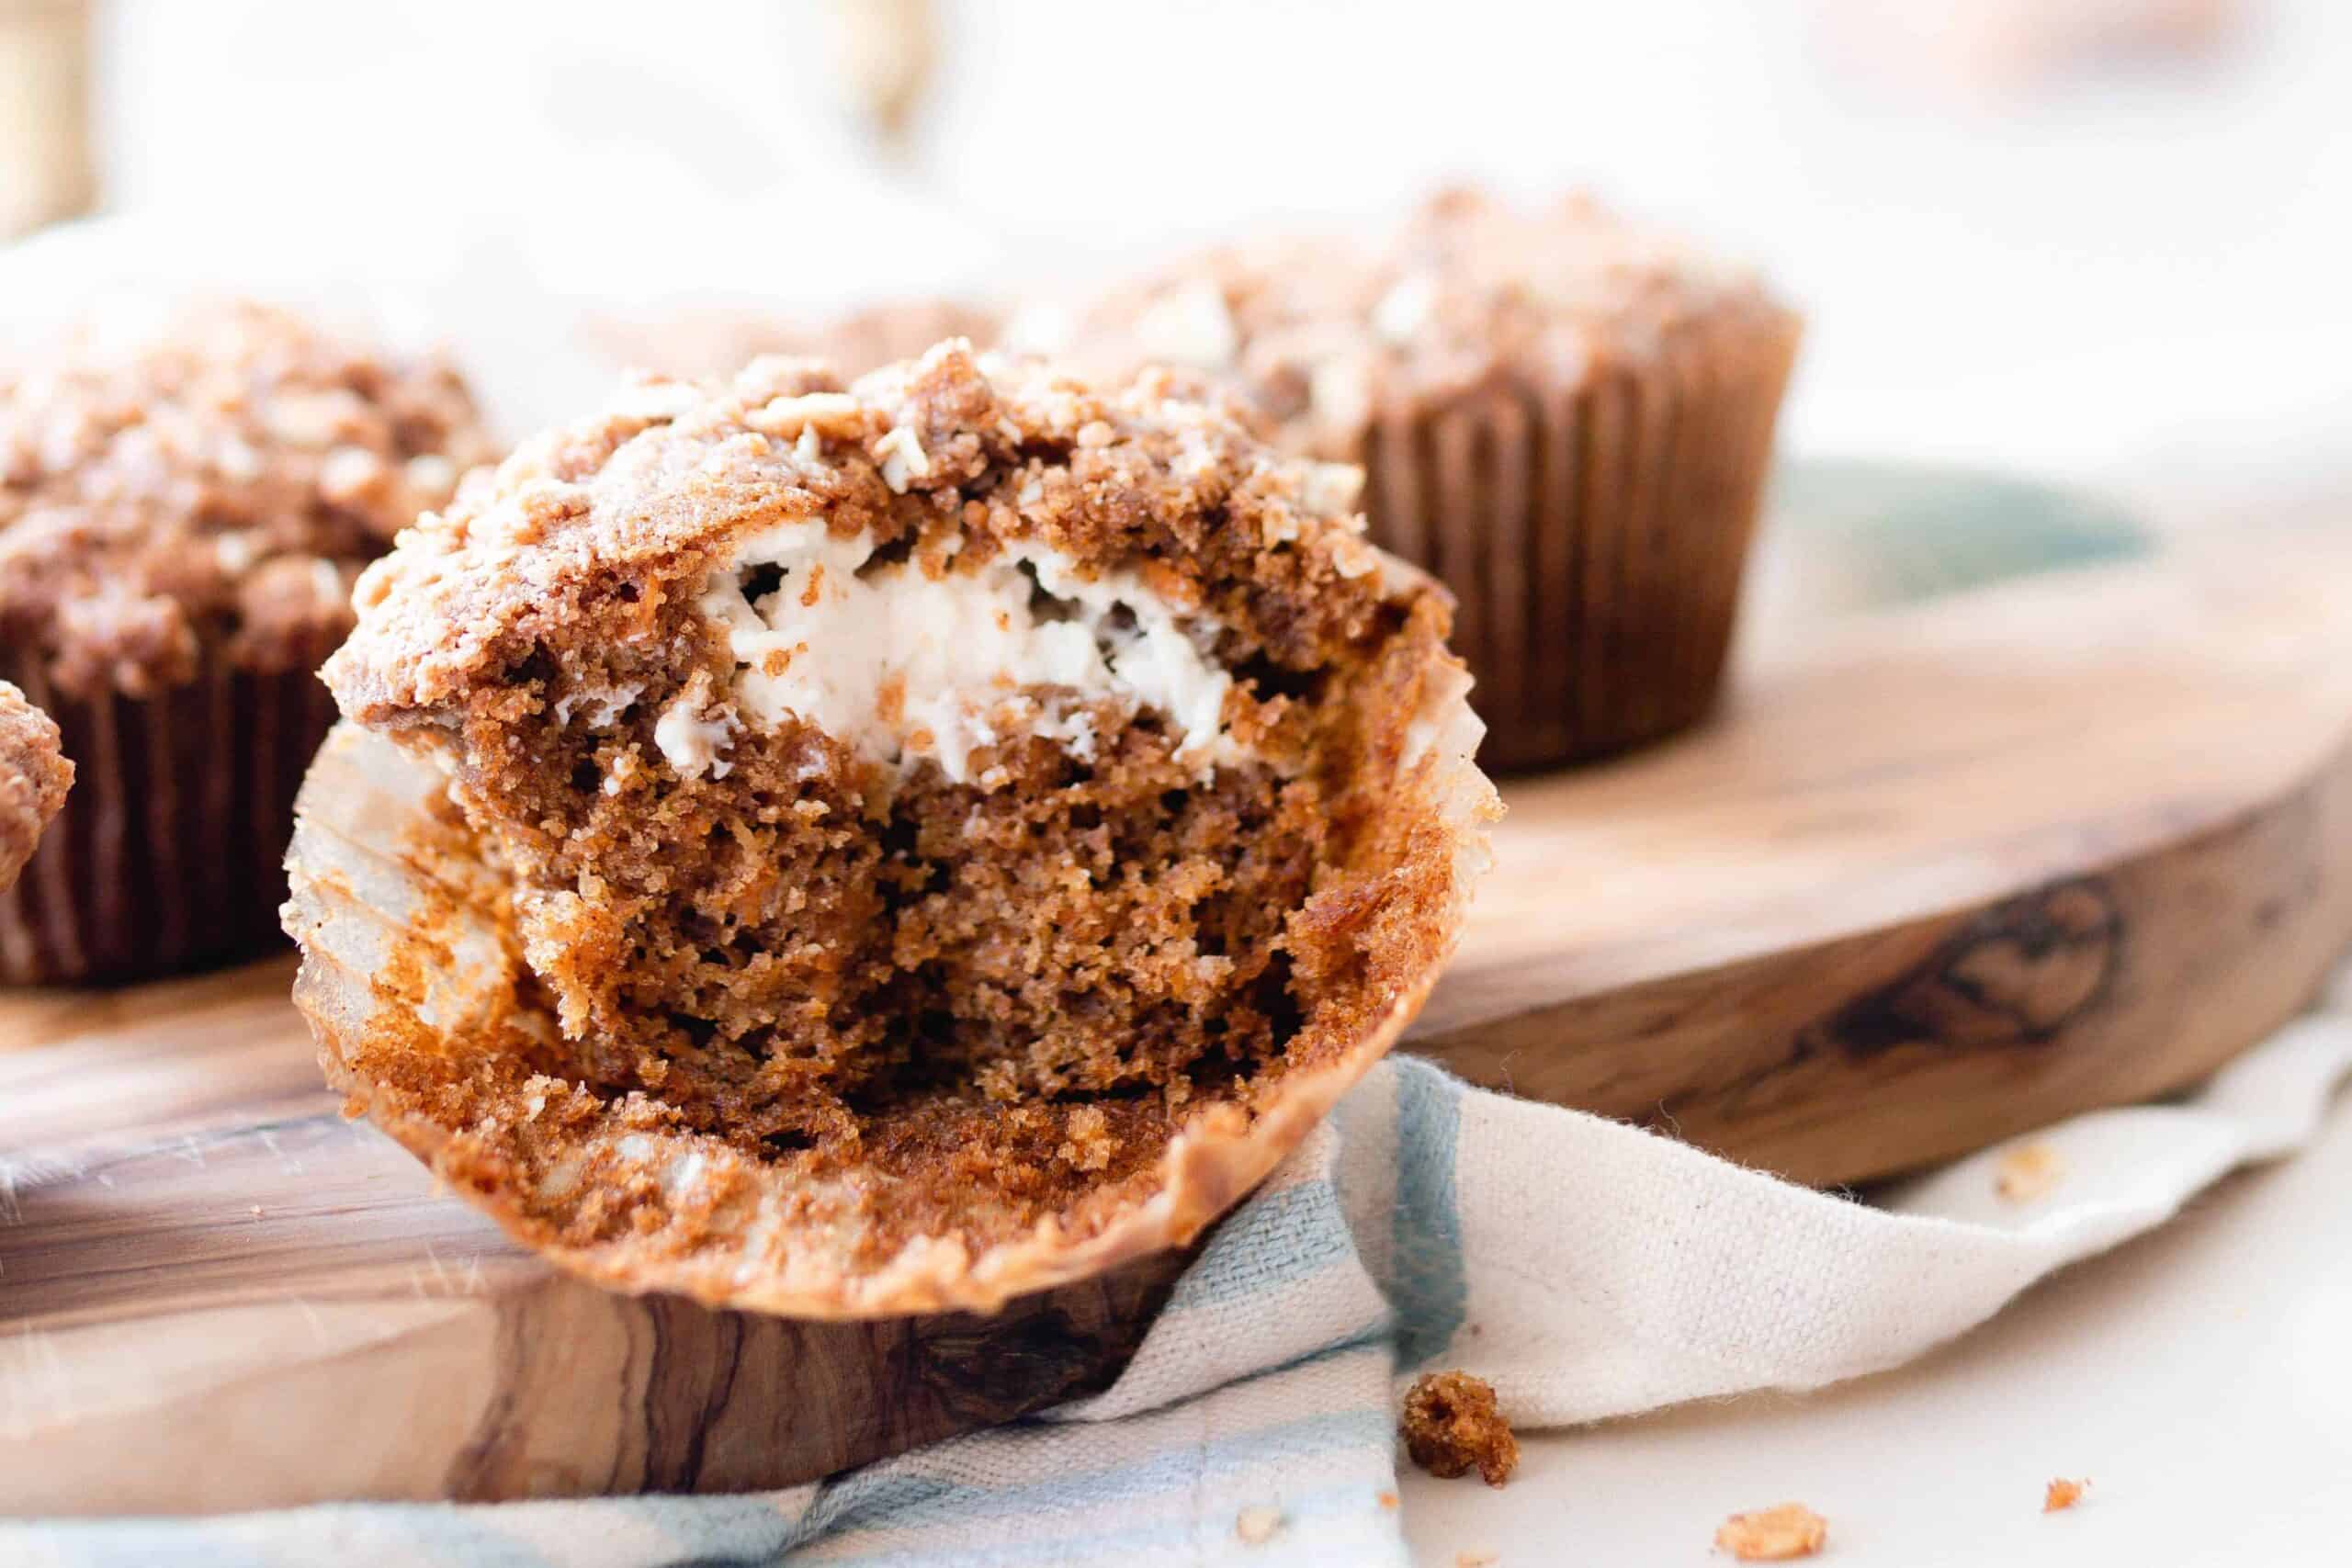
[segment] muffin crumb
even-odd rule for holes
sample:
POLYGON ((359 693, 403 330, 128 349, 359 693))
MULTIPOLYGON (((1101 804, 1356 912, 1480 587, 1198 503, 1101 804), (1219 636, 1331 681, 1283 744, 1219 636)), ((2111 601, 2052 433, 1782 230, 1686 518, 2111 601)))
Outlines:
POLYGON ((2071 1509, 2081 1500, 2088 1485, 2087 1481, 2064 1478, 2054 1478, 2047 1483, 2042 1510, 2046 1514, 2071 1509))
POLYGON ((1273 1505, 1257 1504, 1243 1507, 1236 1517, 1235 1533, 1244 1544, 1258 1545, 1270 1540, 1280 1529, 1283 1521, 1283 1512, 1273 1505))
POLYGON ((1996 1169, 1996 1190, 2005 1201, 2020 1205, 2035 1201, 2053 1190, 2066 1172, 2064 1158, 2052 1145, 2038 1140, 2012 1147, 2002 1156, 1996 1169))
POLYGON ((1412 1461, 1432 1475, 1450 1480, 1475 1468, 1488 1485, 1501 1488, 1513 1473, 1519 1460, 1519 1444, 1499 1411, 1492 1385, 1462 1371, 1426 1373, 1412 1385, 1405 1399, 1400 1426, 1412 1461))
POLYGON ((1715 1547, 1742 1562, 1769 1562, 1790 1561, 1816 1555, 1826 1540, 1826 1523, 1823 1517, 1804 1505, 1792 1502, 1759 1511, 1732 1515, 1719 1527, 1714 1539, 1715 1547))

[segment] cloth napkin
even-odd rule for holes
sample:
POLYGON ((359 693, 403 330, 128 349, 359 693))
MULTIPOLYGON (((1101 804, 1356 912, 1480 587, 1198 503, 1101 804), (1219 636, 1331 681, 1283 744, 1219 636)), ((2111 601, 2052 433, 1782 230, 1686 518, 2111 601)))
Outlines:
POLYGON ((2175 1102, 2086 1114, 1863 1201, 1792 1186, 1630 1126, 1480 1091, 1410 1058, 1385 1063, 1211 1240, 1113 1388, 1037 1419, 944 1442, 820 1483, 748 1496, 457 1506, 352 1505, 202 1520, 30 1521, 0 1526, 0 1562, 65 1568, 286 1568, 323 1562, 476 1568, 728 1568, 824 1562, 899 1567, 1403 1565, 1394 1427, 1396 1400, 1417 1369, 1462 1367, 1491 1381, 1518 1428, 1558 1427, 1746 1390, 1805 1390, 1901 1363, 1984 1320, 2037 1278, 2163 1222, 2196 1191, 2239 1164, 2283 1156, 2309 1139, 2335 1084, 2352 1070, 2352 967, 2312 1011, 2175 1102))

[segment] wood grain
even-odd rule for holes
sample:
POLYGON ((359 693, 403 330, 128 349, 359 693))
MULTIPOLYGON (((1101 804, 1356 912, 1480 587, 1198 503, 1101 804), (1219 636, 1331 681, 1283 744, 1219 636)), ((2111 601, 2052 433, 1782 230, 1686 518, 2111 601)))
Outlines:
POLYGON ((422 1167, 364 1124, 348 1123, 321 1084, 308 1030, 286 1000, 293 965, 283 960, 219 976, 102 996, 23 995, 0 1007, 0 1513, 225 1511, 344 1497, 484 1499, 648 1491, 735 1491, 807 1480, 1100 1388, 1124 1364, 1185 1259, 1182 1255, 1017 1303, 996 1319, 953 1315, 860 1324, 818 1324, 712 1311, 681 1300, 617 1296, 548 1270, 464 1204, 435 1193, 422 1167))
POLYGON ((2352 939, 2352 540, 2304 539, 2258 551, 2175 553, 2152 562, 2060 574, 1845 623, 1745 673, 1727 713, 1705 732, 1618 764, 1506 789, 1510 812, 1463 953, 1407 1043, 1475 1081, 1641 1122, 1814 1185, 1861 1182, 1946 1157, 2088 1107, 2143 1099, 2188 1084, 2298 1011, 2352 939))
MULTIPOLYGON (((1856 1182, 1937 1159, 2086 1107, 2139 1100, 2188 1083, 2294 1012, 2352 936, 2352 615, 2335 603, 2352 573, 2351 541, 2095 570, 1766 637, 1721 720, 1669 748, 1597 770, 1516 784, 1468 941, 1410 1043, 1480 1082, 1638 1121, 1811 1182, 1856 1182)), ((120 993, 0 997, 0 1510, 49 1512, 227 1510, 334 1497, 497 1497, 781 1484, 1016 1415, 1102 1384, 1128 1357, 1182 1258, 1019 1303, 1000 1317, 814 1325, 602 1293, 526 1258, 383 1138, 340 1120, 287 995, 288 962, 120 993)))

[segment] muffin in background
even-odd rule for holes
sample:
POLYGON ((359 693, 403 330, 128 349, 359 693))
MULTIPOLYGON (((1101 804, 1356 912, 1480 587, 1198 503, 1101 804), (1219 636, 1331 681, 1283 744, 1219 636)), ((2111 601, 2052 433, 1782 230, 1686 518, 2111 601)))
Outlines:
POLYGON ((74 777, 74 764, 62 756, 59 728, 47 714, 27 702, 19 689, 0 681, 0 891, 15 885, 45 829, 62 807, 74 777))
POLYGON ((1064 357, 1086 372, 1115 376, 1151 363, 1191 367, 1238 392, 1286 450, 1363 468, 1372 541, 1440 575, 1459 600, 1454 643, 1476 679, 1472 703, 1489 726, 1481 764, 1520 770, 1608 753, 1672 733, 1702 716, 1718 691, 1781 400, 1797 350, 1801 321, 1747 270, 1725 265, 1681 241, 1619 219, 1583 197, 1525 212, 1472 189, 1435 196, 1396 232, 1373 244, 1328 234, 1226 247, 1175 263, 1066 312, 1051 306, 1015 314, 1003 346, 1064 357))
POLYGON ((730 377, 756 357, 775 354, 820 359, 846 378, 891 364, 914 359, 943 340, 963 337, 985 348, 998 336, 1002 318, 984 304, 952 298, 877 302, 831 318, 804 318, 749 306, 690 306, 638 319, 604 317, 588 322, 585 334, 596 352, 628 368, 688 378, 730 377))
POLYGON ((276 946, 293 793, 334 713, 313 672, 351 626, 351 581, 421 510, 447 502, 463 470, 494 457, 465 383, 444 363, 400 360, 341 340, 281 310, 238 301, 98 317, 51 353, 0 368, 0 674, 55 718, 79 785, 15 888, 0 897, 0 980, 18 984, 124 980, 231 962, 276 946))

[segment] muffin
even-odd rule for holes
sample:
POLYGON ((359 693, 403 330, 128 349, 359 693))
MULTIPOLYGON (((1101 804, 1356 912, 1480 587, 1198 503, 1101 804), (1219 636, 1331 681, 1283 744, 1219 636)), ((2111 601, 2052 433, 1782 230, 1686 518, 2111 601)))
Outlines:
POLYGON ((440 363, 397 361, 325 335, 289 313, 250 304, 214 304, 98 321, 43 359, 0 368, 0 674, 55 717, 80 785, 15 890, 0 897, 0 978, 11 983, 117 981, 229 962, 275 946, 293 793, 334 713, 312 672, 350 626, 349 589, 357 573, 421 508, 446 502, 462 468, 492 457, 459 378, 440 363))
POLYGON ((973 301, 943 299, 894 300, 872 304, 829 318, 799 318, 750 307, 707 307, 684 309, 639 319, 602 319, 590 322, 587 335, 599 352, 628 367, 677 378, 729 377, 753 358, 774 354, 820 358, 839 373, 853 377, 899 361, 915 358, 939 342, 959 337, 987 345, 1002 325, 996 311, 973 301))
POLYGON ((62 755, 59 729, 50 716, 26 701, 20 690, 0 681, 0 890, 15 885, 45 830, 62 807, 74 779, 74 765, 62 755))
POLYGON ((953 342, 848 386, 811 361, 762 359, 725 385, 641 380, 602 416, 535 439, 360 579, 358 628, 324 672, 348 722, 327 745, 300 807, 288 924, 307 954, 298 990, 332 1082, 529 1246, 606 1284, 815 1316, 984 1307, 1186 1240, 1262 1175, 1404 1028, 1454 944, 1492 811, 1442 589, 1363 542, 1344 475, 1265 448, 1228 412, 1162 372, 1106 392, 953 342))
POLYGON ((1489 728, 1482 761, 1517 770, 1605 753, 1673 732, 1702 716, 1717 692, 1799 321, 1751 276, 1577 198, 1532 215, 1466 190, 1430 200, 1398 233, 1371 245, 1326 236, 1224 249, 1170 266, 1070 312, 1025 310, 1007 329, 1009 346, 1063 353, 1086 370, 1116 376, 1150 362, 1183 366, 1214 377, 1243 398, 1285 451, 1364 467, 1373 542, 1439 574, 1460 600, 1455 641, 1477 682, 1472 699, 1489 728))

